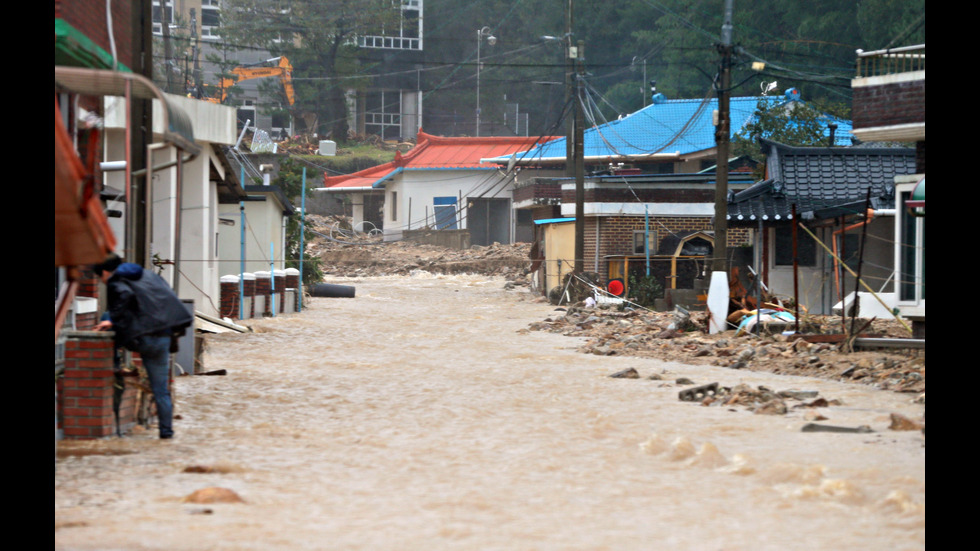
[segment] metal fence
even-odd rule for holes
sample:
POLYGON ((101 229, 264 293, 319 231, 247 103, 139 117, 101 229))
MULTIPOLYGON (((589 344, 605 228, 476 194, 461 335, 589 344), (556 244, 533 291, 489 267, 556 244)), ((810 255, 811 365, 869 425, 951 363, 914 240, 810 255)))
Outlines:
POLYGON ((857 60, 856 64, 857 78, 869 77, 925 70, 925 45, 920 45, 872 51, 857 50, 857 60))

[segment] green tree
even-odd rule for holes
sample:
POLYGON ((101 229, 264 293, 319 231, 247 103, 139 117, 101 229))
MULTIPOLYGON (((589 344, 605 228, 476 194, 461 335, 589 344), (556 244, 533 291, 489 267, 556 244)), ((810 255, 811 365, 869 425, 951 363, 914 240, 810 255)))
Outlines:
POLYGON ((847 116, 847 109, 843 104, 809 103, 798 101, 785 102, 775 97, 764 97, 759 99, 753 120, 744 127, 732 140, 732 155, 737 156, 746 155, 761 162, 763 158, 758 140, 762 138, 793 146, 828 146, 828 125, 847 116))
MULTIPOLYGON (((300 269, 300 261, 302 257, 302 283, 309 288, 323 280, 322 262, 320 258, 307 256, 305 251, 300 248, 301 236, 304 248, 311 243, 315 235, 310 227, 306 227, 305 232, 301 232, 303 226, 300 214, 294 214, 287 219, 285 252, 286 256, 286 267, 300 269)), ((290 158, 285 158, 280 164, 279 174, 274 184, 280 186, 284 193, 292 200, 301 196, 303 191, 303 166, 298 162, 290 158)), ((307 174, 306 182, 308 195, 315 186, 316 175, 307 174)))

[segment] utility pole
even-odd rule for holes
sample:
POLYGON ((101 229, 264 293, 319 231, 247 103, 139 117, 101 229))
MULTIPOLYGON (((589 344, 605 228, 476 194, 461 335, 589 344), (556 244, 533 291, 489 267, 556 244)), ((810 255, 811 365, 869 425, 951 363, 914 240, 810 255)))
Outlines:
MULTIPOLYGON (((133 177, 132 174, 145 169, 148 163, 147 150, 152 130, 152 104, 150 100, 130 97, 127 107, 129 111, 128 138, 129 157, 130 161, 125 177, 132 179, 128 184, 133 188, 127 200, 127 225, 125 249, 125 260, 148 267, 150 262, 147 221, 152 202, 152 187, 144 170, 143 176, 133 177)), ((132 67, 134 72, 143 76, 152 81, 152 10, 150 0, 138 0, 133 6, 131 22, 132 36, 132 67)))
POLYGON ((574 274, 581 274, 584 270, 584 151, 584 115, 582 103, 582 87, 584 76, 584 41, 580 40, 574 52, 577 66, 575 92, 573 100, 575 107, 574 142, 575 155, 574 159, 575 181, 575 247, 574 274))
POLYGON ((725 0, 725 9, 721 35, 721 42, 718 47, 721 56, 720 69, 720 81, 717 85, 718 93, 718 118, 715 132, 717 156, 714 219, 714 241, 711 278, 709 288, 708 306, 710 313, 710 333, 723 332, 726 328, 728 312, 729 292, 727 258, 727 219, 728 165, 730 134, 730 118, 729 105, 731 80, 732 42, 732 22, 733 0, 725 0))
MULTIPOLYGON (((574 63, 572 53, 573 0, 568 0, 566 7, 566 27, 563 41, 565 66, 564 72, 565 80, 565 105, 569 104, 573 97, 573 85, 574 63)), ((566 116, 566 159, 573 159, 575 154, 573 142, 574 138, 574 117, 566 116)), ((566 161, 565 176, 574 176, 574 163, 566 161)))
POLYGON ((190 16, 191 38, 193 64, 193 75, 195 87, 195 97, 202 100, 203 94, 203 88, 202 75, 200 63, 200 55, 198 42, 197 27, 196 12, 194 8, 190 8, 189 12, 190 16))

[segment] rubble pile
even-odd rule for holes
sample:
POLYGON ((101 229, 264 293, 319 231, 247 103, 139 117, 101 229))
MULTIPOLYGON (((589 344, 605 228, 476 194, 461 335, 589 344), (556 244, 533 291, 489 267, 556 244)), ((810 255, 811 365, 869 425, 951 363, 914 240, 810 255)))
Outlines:
POLYGON ((507 245, 496 243, 489 246, 474 246, 461 250, 407 240, 384 242, 379 232, 351 233, 349 220, 339 216, 322 217, 309 216, 319 238, 308 246, 307 255, 320 257, 324 274, 345 277, 362 277, 396 275, 409 275, 417 271, 442 274, 456 274, 469 273, 503 277, 515 283, 526 283, 531 262, 529 256, 531 244, 521 243, 507 245))
MULTIPOLYGON (((548 331, 588 339, 578 350, 589 354, 646 357, 697 365, 705 365, 856 382, 898 392, 925 393, 925 350, 888 349, 842 352, 837 344, 808 342, 795 336, 764 332, 761 336, 743 332, 739 337, 734 330, 713 334, 707 333, 706 314, 698 312, 689 314, 681 310, 666 312, 614 307, 585 307, 580 304, 565 308, 559 307, 544 321, 531 323, 526 330, 548 331)), ((809 331, 827 334, 839 329, 840 318, 820 316, 806 316, 806 324, 809 331)), ((908 337, 900 325, 892 320, 875 320, 867 331, 889 337, 908 337)))

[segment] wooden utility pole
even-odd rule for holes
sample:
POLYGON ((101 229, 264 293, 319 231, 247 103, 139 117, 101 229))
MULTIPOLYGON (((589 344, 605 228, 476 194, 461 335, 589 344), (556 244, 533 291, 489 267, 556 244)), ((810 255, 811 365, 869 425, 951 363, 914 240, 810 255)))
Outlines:
POLYGON ((582 104, 582 85, 584 77, 584 42, 580 40, 575 51, 577 70, 575 77, 576 81, 574 102, 575 106, 575 118, 574 139, 575 157, 574 161, 575 171, 575 247, 574 272, 580 275, 584 270, 584 167, 584 112, 582 104))
POLYGON ((732 22, 733 0, 725 0, 725 9, 720 43, 718 47, 721 54, 720 72, 716 85, 718 92, 718 118, 715 132, 717 156, 714 219, 714 241, 711 279, 709 284, 708 307, 710 314, 710 334, 726 331, 729 302, 729 290, 727 259, 727 206, 728 184, 728 165, 730 134, 730 121, 729 104, 731 79, 732 37, 732 22))
MULTIPOLYGON (((125 251, 126 260, 148 267, 149 261, 148 233, 147 222, 152 201, 151 188, 144 171, 142 176, 131 176, 147 167, 148 160, 147 148, 151 140, 152 126, 152 102, 148 99, 139 99, 130 97, 128 108, 130 121, 126 128, 129 133, 127 146, 130 150, 127 174, 134 189, 127 199, 127 225, 125 251)), ((133 6, 131 23, 132 33, 132 67, 134 72, 143 76, 152 81, 152 9, 150 0, 138 0, 133 6)))
MULTIPOLYGON (((564 55, 565 67, 564 71, 565 93, 565 105, 568 106, 573 97, 573 85, 574 65, 572 51, 573 0, 568 0, 566 7, 566 27, 564 36, 562 40, 562 45, 564 48, 564 55)), ((565 176, 574 176, 574 163, 569 161, 575 156, 574 144, 574 117, 570 116, 566 112, 566 157, 565 176)))
POLYGON ((722 39, 719 49, 721 54, 720 73, 720 86, 718 90, 718 121, 715 132, 717 151, 714 230, 715 238, 712 268, 715 271, 727 271, 727 207, 730 135, 730 96, 732 48, 732 0, 725 0, 725 17, 722 29, 722 39))

